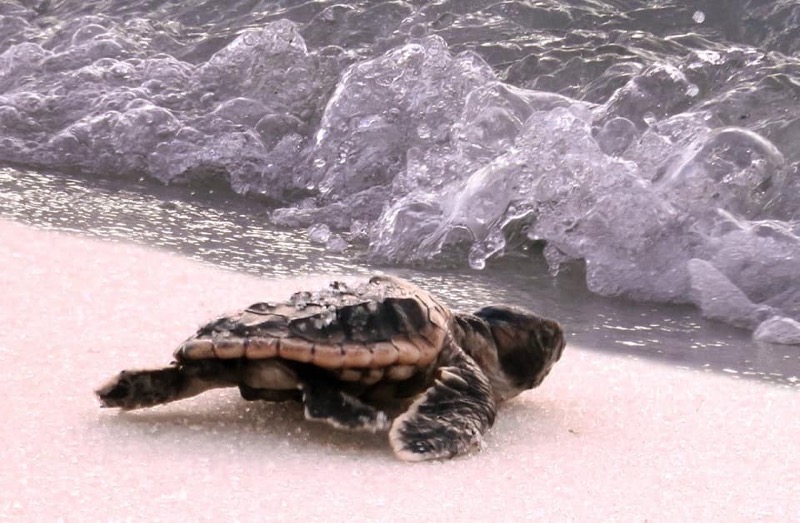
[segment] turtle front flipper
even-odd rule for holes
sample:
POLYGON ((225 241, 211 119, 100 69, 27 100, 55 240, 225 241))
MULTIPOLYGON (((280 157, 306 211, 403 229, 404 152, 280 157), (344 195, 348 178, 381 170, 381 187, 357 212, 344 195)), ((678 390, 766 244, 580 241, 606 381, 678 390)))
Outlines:
POLYGON ((224 364, 213 361, 206 361, 193 365, 173 365, 159 369, 127 370, 121 372, 95 391, 103 407, 127 410, 149 407, 191 397, 214 388, 233 386, 237 384, 236 376, 224 364))
POLYGON ((477 364, 456 343, 452 342, 442 351, 445 356, 443 366, 439 368, 433 385, 411 405, 408 411, 395 419, 389 433, 390 442, 397 456, 405 461, 417 461, 447 458, 466 452, 481 444, 482 436, 494 423, 496 408, 489 381, 477 364))
POLYGON ((389 417, 383 412, 363 402, 357 398, 341 390, 333 383, 309 381, 301 383, 306 420, 326 422, 338 428, 376 432, 388 430, 390 425, 389 417))

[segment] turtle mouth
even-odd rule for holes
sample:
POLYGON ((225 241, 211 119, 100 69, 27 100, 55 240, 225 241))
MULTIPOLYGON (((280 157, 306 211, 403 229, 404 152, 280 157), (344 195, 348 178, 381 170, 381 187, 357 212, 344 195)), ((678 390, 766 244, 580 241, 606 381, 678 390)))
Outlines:
POLYGON ((555 350, 555 356, 554 361, 558 361, 560 360, 566 346, 566 341, 563 333, 559 333, 557 346, 555 350))

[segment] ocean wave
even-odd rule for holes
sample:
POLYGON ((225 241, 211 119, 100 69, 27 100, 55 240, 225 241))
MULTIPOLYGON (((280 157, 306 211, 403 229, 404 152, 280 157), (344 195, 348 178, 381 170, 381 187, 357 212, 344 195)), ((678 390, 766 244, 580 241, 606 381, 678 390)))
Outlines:
POLYGON ((373 261, 417 265, 467 264, 479 270, 494 258, 511 255, 545 256, 552 273, 577 266, 593 293, 642 300, 695 303, 707 316, 755 330, 772 342, 798 339, 790 327, 800 320, 800 84, 800 9, 795 2, 694 2, 653 6, 640 2, 472 1, 436 2, 369 1, 346 5, 324 2, 285 2, 221 8, 210 2, 189 4, 118 2, 3 3, 0 14, 0 163, 98 176, 148 177, 170 184, 223 187, 270 204, 274 223, 311 229, 311 237, 341 251, 350 242, 366 242, 373 261))

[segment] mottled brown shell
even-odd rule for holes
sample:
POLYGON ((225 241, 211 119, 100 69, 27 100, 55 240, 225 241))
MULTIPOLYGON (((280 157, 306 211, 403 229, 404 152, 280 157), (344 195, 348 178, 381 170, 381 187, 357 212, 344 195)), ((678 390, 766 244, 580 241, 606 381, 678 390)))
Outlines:
POLYGON ((257 303, 242 311, 207 324, 179 347, 175 354, 177 361, 244 358, 254 360, 276 358, 311 364, 333 371, 346 381, 376 382, 385 377, 392 380, 406 379, 435 362, 449 332, 452 316, 449 310, 428 293, 406 281, 386 276, 376 276, 364 284, 353 287, 337 281, 324 291, 295 293, 288 302, 276 304, 257 303))

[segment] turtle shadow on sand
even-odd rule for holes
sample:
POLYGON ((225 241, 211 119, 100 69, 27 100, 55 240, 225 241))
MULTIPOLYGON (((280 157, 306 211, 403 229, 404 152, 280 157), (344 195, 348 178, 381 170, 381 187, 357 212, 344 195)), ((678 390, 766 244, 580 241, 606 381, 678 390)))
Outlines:
POLYGON ((302 404, 290 401, 277 403, 262 401, 244 401, 235 391, 216 391, 216 398, 212 396, 199 401, 193 400, 146 410, 110 412, 99 417, 98 422, 112 438, 146 442, 157 438, 160 445, 173 443, 181 448, 216 447, 225 440, 243 448, 268 453, 273 449, 283 455, 288 451, 301 455, 320 453, 337 455, 366 456, 395 461, 386 432, 350 431, 336 429, 325 423, 311 422, 305 418, 302 404))
MULTIPOLYGON (((211 397, 145 410, 110 412, 98 421, 112 437, 147 443, 157 438, 159 446, 173 444, 183 449, 218 448, 221 441, 230 441, 248 454, 263 452, 266 457, 273 452, 285 457, 288 452, 299 456, 322 455, 351 458, 358 457, 395 463, 386 432, 349 431, 338 430, 325 423, 311 422, 305 418, 302 404, 290 401, 277 403, 262 401, 249 402, 241 399, 235 391, 216 391, 211 397)), ((486 438, 487 449, 533 443, 537 440, 548 441, 561 434, 579 435, 577 430, 567 423, 565 412, 552 406, 521 398, 502 405, 503 414, 486 438)), ((391 411, 402 409, 399 405, 393 405, 391 411)))

